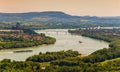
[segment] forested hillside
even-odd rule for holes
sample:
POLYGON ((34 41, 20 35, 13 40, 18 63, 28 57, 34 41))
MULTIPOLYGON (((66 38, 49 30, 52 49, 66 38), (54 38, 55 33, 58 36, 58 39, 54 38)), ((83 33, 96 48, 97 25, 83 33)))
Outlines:
POLYGON ((62 12, 54 11, 49 11, 47 12, 37 12, 21 13, 0 13, 0 28, 10 28, 10 27, 15 25, 15 22, 20 22, 22 26, 23 25, 25 27, 34 29, 53 28, 73 28, 86 27, 105 26, 120 26, 120 17, 105 17, 89 16, 73 16, 62 12))

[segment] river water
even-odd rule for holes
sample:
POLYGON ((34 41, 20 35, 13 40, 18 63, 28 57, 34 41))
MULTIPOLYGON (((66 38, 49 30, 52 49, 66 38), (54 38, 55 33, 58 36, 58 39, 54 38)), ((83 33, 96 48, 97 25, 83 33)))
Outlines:
POLYGON ((66 50, 70 50, 70 49, 78 51, 80 53, 88 55, 93 52, 100 49, 104 48, 108 48, 109 43, 105 42, 106 41, 96 40, 91 38, 85 37, 78 35, 72 35, 67 32, 67 29, 49 29, 45 30, 36 30, 37 33, 44 33, 48 36, 55 37, 57 41, 56 42, 55 44, 49 45, 44 45, 35 47, 25 48, 13 49, 5 50, 1 50, 0 53, 0 60, 4 59, 5 58, 18 61, 24 61, 27 57, 40 53, 38 52, 42 52, 44 53, 48 51, 50 52, 57 51, 66 50), (17 53, 13 53, 13 51, 17 51, 20 50, 34 50, 31 52, 17 53), (79 43, 80 40, 83 43, 79 43))

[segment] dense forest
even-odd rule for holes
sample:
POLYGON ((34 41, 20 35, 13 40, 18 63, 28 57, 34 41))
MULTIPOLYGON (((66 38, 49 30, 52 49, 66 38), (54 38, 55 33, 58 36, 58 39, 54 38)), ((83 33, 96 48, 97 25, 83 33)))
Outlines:
POLYGON ((0 64, 0 72, 40 72, 41 70, 40 64, 36 62, 21 62, 23 61, 20 62, 16 61, 12 61, 9 59, 5 59, 1 61, 0 64))
POLYGON ((120 58, 113 59, 109 60, 104 60, 106 61, 91 63, 92 62, 87 63, 89 62, 84 62, 84 58, 86 57, 81 57, 81 54, 77 54, 79 53, 76 51, 68 50, 68 51, 52 52, 46 52, 45 54, 39 53, 39 56, 42 56, 41 58, 38 58, 38 56, 33 56, 34 60, 28 61, 29 58, 28 57, 27 61, 12 61, 9 59, 5 59, 0 62, 0 72, 119 72, 120 68, 120 58), (49 60, 52 58, 57 58, 55 59, 49 60), (50 55, 47 54, 52 54, 51 58, 50 55), (58 53, 63 53, 59 55, 58 53), (67 54, 68 56, 65 55, 67 54), (36 59, 34 58, 36 57, 36 59))
POLYGON ((79 55, 80 54, 76 51, 68 50, 69 51, 64 52, 66 51, 54 52, 46 52, 45 54, 39 53, 39 55, 35 55, 30 57, 25 60, 27 61, 40 62, 48 62, 61 59, 69 57, 74 57, 79 55))

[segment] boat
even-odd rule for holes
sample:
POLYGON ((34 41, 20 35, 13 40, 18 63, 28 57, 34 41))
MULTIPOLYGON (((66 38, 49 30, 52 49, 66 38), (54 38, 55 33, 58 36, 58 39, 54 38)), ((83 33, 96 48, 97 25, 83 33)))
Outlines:
POLYGON ((18 51, 13 51, 13 53, 17 53, 26 52, 32 52, 32 50, 20 50, 18 51))
POLYGON ((82 43, 82 41, 79 41, 79 43, 82 43))

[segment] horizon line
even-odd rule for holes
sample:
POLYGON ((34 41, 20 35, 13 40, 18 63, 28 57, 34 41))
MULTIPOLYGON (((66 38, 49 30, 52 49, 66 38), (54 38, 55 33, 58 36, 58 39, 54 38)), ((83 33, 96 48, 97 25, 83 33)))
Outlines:
POLYGON ((18 12, 0 12, 0 13, 4 13, 8 14, 6 13, 10 14, 14 13, 13 14, 15 13, 17 14, 24 13, 34 13, 47 12, 60 12, 73 16, 83 16, 96 17, 120 17, 120 14, 119 16, 113 15, 115 16, 111 15, 112 16, 108 15, 110 16, 106 15, 107 16, 103 15, 105 16, 95 15, 74 15, 73 13, 73 15, 69 13, 62 11, 51 11, 47 10, 49 11, 30 11, 18 12))

